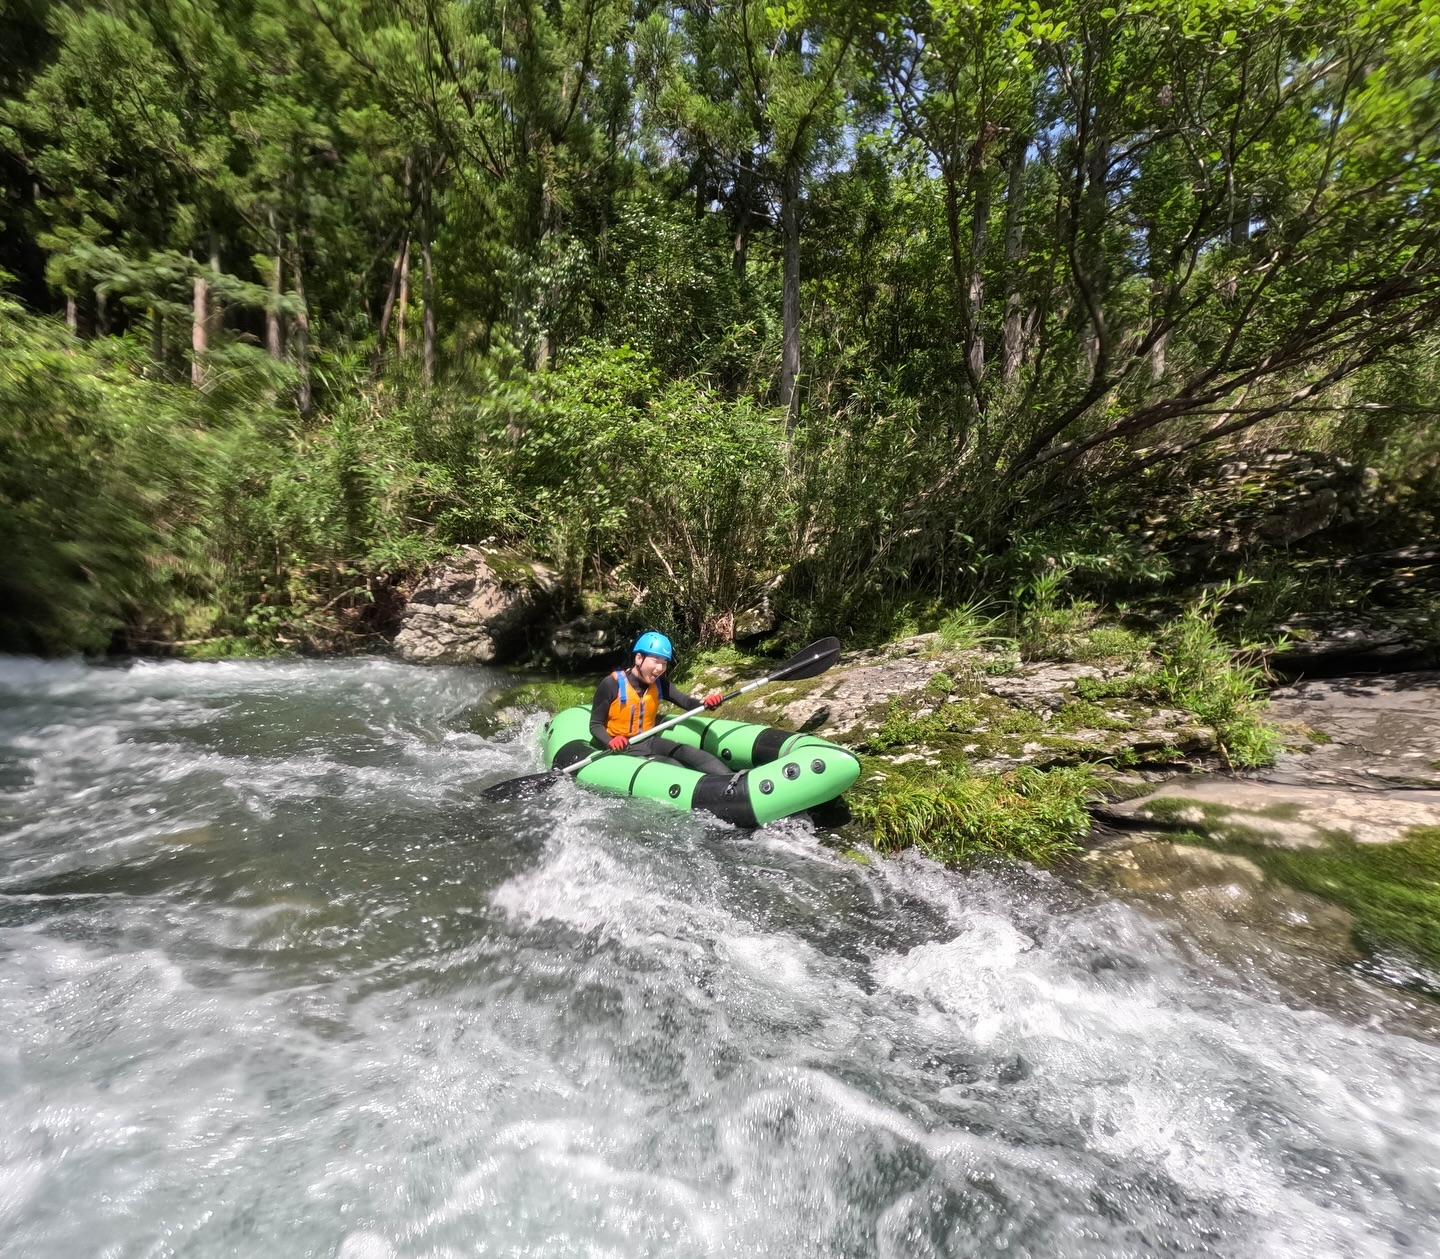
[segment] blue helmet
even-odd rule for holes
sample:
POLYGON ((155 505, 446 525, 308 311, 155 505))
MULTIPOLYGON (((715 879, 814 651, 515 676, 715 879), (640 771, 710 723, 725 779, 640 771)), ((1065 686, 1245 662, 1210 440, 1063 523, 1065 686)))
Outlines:
POLYGON ((651 631, 644 633, 638 638, 633 647, 634 652, 658 657, 670 662, 674 660, 673 646, 668 637, 657 632, 651 631))

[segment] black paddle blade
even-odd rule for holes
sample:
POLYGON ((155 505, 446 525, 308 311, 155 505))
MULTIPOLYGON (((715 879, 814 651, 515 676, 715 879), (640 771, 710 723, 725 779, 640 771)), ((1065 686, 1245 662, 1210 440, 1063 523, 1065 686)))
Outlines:
POLYGON ((831 637, 812 643, 776 669, 770 671, 768 675, 771 679, 803 680, 817 676, 826 671, 838 661, 842 645, 837 638, 831 637))
POLYGON ((480 798, 489 802, 500 802, 533 798, 548 790, 559 782, 564 775, 554 770, 544 773, 506 780, 491 785, 481 791, 480 798))

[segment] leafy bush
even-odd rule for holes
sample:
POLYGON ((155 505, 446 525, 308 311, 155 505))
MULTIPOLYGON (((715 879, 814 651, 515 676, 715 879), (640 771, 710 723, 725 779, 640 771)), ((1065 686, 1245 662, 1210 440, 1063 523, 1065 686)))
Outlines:
POLYGON ((1235 650, 1221 638, 1215 623, 1222 596, 1213 594, 1191 606, 1162 633, 1156 642, 1161 664, 1145 675, 1144 683, 1159 698, 1184 709, 1215 729, 1222 751, 1232 764, 1243 767, 1272 763, 1282 744, 1280 733, 1265 723, 1262 714, 1268 703, 1264 693, 1267 676, 1264 669, 1250 659, 1247 650, 1235 650))
POLYGON ((663 627, 679 626, 704 641, 725 641, 729 619, 757 602, 784 559, 784 532, 793 497, 783 450, 784 426, 749 399, 728 401, 694 381, 662 382, 652 364, 633 350, 598 350, 572 359, 566 367, 534 382, 539 395, 523 412, 514 458, 518 485, 536 519, 534 534, 551 539, 554 559, 580 579, 588 570, 599 584, 619 578, 647 621, 663 627))
POLYGON ((1074 659, 1086 641, 1098 615, 1097 605, 1089 600, 1073 599, 1061 603, 1061 591, 1066 572, 1057 568, 1033 578, 1015 592, 1013 617, 1015 634, 1023 660, 1045 659, 1066 661, 1074 659))
POLYGON ((0 572, 0 650, 53 653, 105 650, 113 632, 136 607, 161 604, 194 534, 193 483, 208 443, 195 395, 134 376, 70 337, 57 323, 27 315, 15 304, 0 297, 0 535, 7 551, 0 572))

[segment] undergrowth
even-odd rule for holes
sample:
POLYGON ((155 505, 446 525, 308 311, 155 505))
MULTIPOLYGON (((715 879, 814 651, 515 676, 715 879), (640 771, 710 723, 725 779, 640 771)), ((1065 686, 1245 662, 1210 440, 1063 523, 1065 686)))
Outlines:
POLYGON ((539 709, 552 715, 572 706, 590 704, 595 690, 594 682, 551 679, 524 683, 497 693, 490 698, 496 710, 510 707, 539 709))
POLYGON ((1224 640, 1216 624, 1229 588, 1223 587, 1198 599, 1161 631, 1153 644, 1153 659, 1128 676, 1111 679, 1080 678, 1075 689, 1080 698, 1092 701, 1120 695, 1144 698, 1184 710, 1215 730, 1222 754, 1230 765, 1244 769, 1272 763, 1283 744, 1283 734, 1265 720, 1267 671, 1259 662, 1260 645, 1248 642, 1236 648, 1224 640))

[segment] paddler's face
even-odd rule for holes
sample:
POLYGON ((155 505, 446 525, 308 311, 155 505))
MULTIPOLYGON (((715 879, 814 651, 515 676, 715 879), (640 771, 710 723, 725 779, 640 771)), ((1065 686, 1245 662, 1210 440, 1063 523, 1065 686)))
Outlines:
POLYGON ((652 685, 665 673, 668 662, 660 657, 636 653, 634 671, 638 677, 644 681, 647 686, 652 685))

